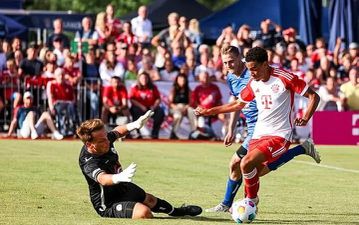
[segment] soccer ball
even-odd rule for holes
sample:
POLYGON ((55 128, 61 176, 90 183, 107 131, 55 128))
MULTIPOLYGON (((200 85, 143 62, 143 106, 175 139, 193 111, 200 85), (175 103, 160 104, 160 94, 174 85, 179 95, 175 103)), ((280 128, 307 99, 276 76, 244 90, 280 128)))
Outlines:
POLYGON ((235 201, 232 205, 232 211, 231 215, 234 221, 238 223, 250 223, 255 219, 256 215, 256 206, 254 202, 246 198, 241 200, 235 201))

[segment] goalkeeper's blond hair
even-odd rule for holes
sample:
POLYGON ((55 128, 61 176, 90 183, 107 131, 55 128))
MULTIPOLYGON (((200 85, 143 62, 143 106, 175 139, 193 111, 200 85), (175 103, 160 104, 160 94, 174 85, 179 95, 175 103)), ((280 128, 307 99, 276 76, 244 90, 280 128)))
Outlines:
POLYGON ((83 143, 90 142, 93 140, 92 133, 96 131, 100 130, 104 128, 104 123, 99 119, 91 119, 85 121, 77 128, 76 132, 79 137, 83 143))

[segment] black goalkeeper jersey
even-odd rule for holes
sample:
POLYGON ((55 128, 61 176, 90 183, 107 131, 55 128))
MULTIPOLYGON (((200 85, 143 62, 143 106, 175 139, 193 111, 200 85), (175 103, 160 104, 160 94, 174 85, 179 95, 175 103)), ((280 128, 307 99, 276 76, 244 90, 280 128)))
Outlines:
POLYGON ((79 165, 86 180, 88 184, 91 201, 94 207, 98 211, 102 211, 111 203, 106 200, 106 196, 110 195, 111 191, 111 186, 103 186, 97 182, 97 176, 102 172, 110 174, 115 174, 121 172, 122 170, 121 164, 119 162, 119 157, 114 147, 113 143, 118 139, 119 135, 117 132, 112 131, 107 134, 107 137, 110 142, 110 147, 109 151, 105 154, 100 156, 94 155, 88 152, 86 146, 84 145, 81 150, 79 158, 79 165))

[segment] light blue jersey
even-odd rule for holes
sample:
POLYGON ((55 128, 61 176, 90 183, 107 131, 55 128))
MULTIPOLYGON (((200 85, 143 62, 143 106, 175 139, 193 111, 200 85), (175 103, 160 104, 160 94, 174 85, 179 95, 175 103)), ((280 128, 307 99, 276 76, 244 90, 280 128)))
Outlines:
MULTIPOLYGON (((242 112, 245 116, 248 130, 248 134, 242 145, 244 148, 248 149, 249 147, 249 141, 251 140, 254 130, 255 125, 257 121, 258 113, 258 111, 255 100, 252 100, 244 109, 243 107, 242 112)), ((239 77, 233 74, 229 73, 227 75, 227 83, 230 89, 233 96, 237 97, 240 93, 246 86, 248 83, 250 79, 250 73, 248 69, 245 69, 239 77)))

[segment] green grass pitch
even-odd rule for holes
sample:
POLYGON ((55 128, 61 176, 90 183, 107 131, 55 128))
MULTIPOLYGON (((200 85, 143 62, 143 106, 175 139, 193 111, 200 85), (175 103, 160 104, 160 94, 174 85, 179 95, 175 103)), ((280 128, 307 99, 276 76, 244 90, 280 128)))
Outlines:
MULTIPOLYGON (((47 224, 69 224, 73 225, 92 224, 110 225, 115 224, 158 224, 162 225, 177 224, 189 225, 194 224, 235 224, 228 213, 204 213, 198 217, 172 218, 162 214, 155 214, 156 218, 151 220, 137 220, 100 218, 93 209, 89 199, 87 185, 78 165, 78 156, 81 145, 80 141, 63 141, 59 142, 44 140, 35 141, 23 140, 0 140, 0 224, 19 224, 24 225, 47 224)), ((317 146, 323 158, 319 167, 307 156, 301 156, 261 179, 259 212, 253 224, 359 224, 359 146, 317 146)), ((204 209, 214 206, 222 199, 228 172, 229 159, 239 145, 226 148, 220 143, 152 142, 129 142, 116 142, 116 148, 120 155, 123 166, 129 165, 132 161, 138 164, 135 182, 148 192, 167 200, 177 207, 184 203, 201 205, 204 209)), ((236 199, 243 198, 243 188, 241 188, 236 199)))

